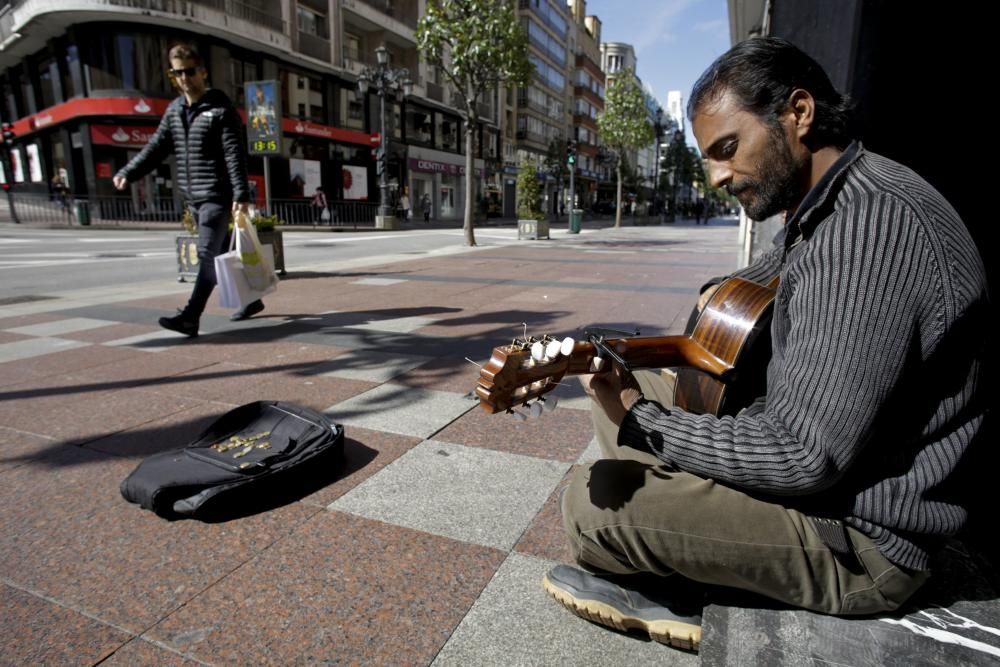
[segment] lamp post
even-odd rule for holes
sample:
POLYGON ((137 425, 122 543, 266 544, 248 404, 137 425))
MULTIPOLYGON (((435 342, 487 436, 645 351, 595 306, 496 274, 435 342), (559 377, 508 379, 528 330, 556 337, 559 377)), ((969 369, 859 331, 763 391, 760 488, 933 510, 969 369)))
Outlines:
MULTIPOLYGON (((664 122, 662 108, 657 107, 654 125, 655 138, 656 142, 654 176, 653 182, 654 204, 658 210, 660 207, 660 160, 661 142, 665 132, 666 126, 664 122)), ((660 221, 663 222, 665 218, 661 211, 660 221)))
POLYGON ((366 66, 359 76, 358 87, 360 93, 365 96, 370 89, 378 95, 380 107, 380 142, 376 157, 377 174, 379 179, 380 199, 378 215, 376 219, 376 228, 398 228, 398 223, 389 206, 389 188, 387 166, 389 141, 386 118, 386 97, 390 96, 402 103, 406 96, 412 93, 412 82, 407 68, 392 69, 388 63, 389 58, 388 49, 383 45, 376 48, 376 66, 366 66))

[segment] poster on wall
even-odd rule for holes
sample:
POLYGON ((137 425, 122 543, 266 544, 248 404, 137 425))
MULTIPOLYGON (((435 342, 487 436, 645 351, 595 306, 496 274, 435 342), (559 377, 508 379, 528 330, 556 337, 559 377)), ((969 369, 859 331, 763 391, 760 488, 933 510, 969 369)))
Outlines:
POLYGON ((344 165, 342 173, 344 198, 348 200, 368 200, 367 170, 366 167, 358 166, 344 165))
POLYGON ((41 164, 39 156, 38 144, 31 143, 26 145, 26 151, 30 181, 37 183, 45 180, 42 174, 41 164))
POLYGON ((10 151, 11 164, 15 183, 24 183, 24 175, 22 163, 20 157, 20 151, 16 149, 10 151))
POLYGON ((294 158, 289 160, 291 186, 290 190, 293 196, 311 197, 321 185, 321 166, 319 161, 294 158))

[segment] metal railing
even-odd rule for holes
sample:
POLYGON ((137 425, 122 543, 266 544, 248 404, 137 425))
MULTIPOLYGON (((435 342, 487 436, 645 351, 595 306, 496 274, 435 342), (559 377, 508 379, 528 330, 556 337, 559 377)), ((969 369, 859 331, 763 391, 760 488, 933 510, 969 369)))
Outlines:
MULTIPOLYGON (((266 27, 278 32, 288 34, 287 24, 279 15, 274 15, 251 5, 237 0, 106 0, 109 4, 192 17, 191 5, 198 5, 214 9, 228 16, 266 27)), ((274 2, 274 7, 280 8, 280 4, 274 2)))
POLYGON ((128 196, 110 196, 92 197, 88 199, 29 193, 14 193, 13 198, 18 221, 24 223, 71 224, 87 224, 120 225, 131 223, 171 223, 179 226, 183 209, 181 204, 172 198, 160 198, 138 201, 128 196))
POLYGON ((330 61, 331 48, 329 40, 300 30, 298 33, 298 51, 306 55, 317 59, 326 62, 330 61))
MULTIPOLYGON (((102 196, 88 198, 58 197, 41 194, 15 193, 13 198, 18 219, 21 223, 78 225, 126 226, 134 224, 163 223, 176 226, 180 230, 184 206, 182 202, 169 198, 138 201, 128 196, 102 196)), ((364 228, 374 228, 378 207, 377 202, 346 200, 329 202, 324 216, 323 209, 313 207, 308 199, 272 199, 270 212, 276 214, 282 225, 295 226, 321 226, 364 228)), ((4 205, 0 209, 0 220, 8 220, 10 216, 8 207, 4 205)))
POLYGON ((312 206, 309 199, 271 199, 270 212, 277 215, 282 225, 301 226, 363 227, 374 227, 378 206, 376 202, 349 200, 329 201, 324 215, 324 209, 312 206))

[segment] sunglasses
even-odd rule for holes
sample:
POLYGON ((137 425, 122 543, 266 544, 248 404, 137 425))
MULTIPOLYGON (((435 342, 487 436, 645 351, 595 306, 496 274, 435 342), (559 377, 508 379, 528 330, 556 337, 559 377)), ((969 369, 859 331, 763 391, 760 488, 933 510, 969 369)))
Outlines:
POLYGON ((190 77, 194 76, 200 68, 199 66, 193 66, 189 67, 176 69, 169 69, 168 72, 173 76, 179 78, 183 75, 183 76, 190 77))

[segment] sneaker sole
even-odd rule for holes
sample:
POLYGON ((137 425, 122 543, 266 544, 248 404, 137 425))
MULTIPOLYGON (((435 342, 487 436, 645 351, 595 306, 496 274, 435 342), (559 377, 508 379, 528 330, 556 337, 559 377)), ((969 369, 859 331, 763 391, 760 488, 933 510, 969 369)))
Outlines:
POLYGON ((554 584, 545 576, 543 586, 552 597, 575 614, 587 620, 625 632, 632 630, 645 631, 652 640, 677 648, 696 652, 700 649, 701 627, 678 621, 665 620, 649 621, 625 614, 608 604, 595 600, 577 598, 554 584))

